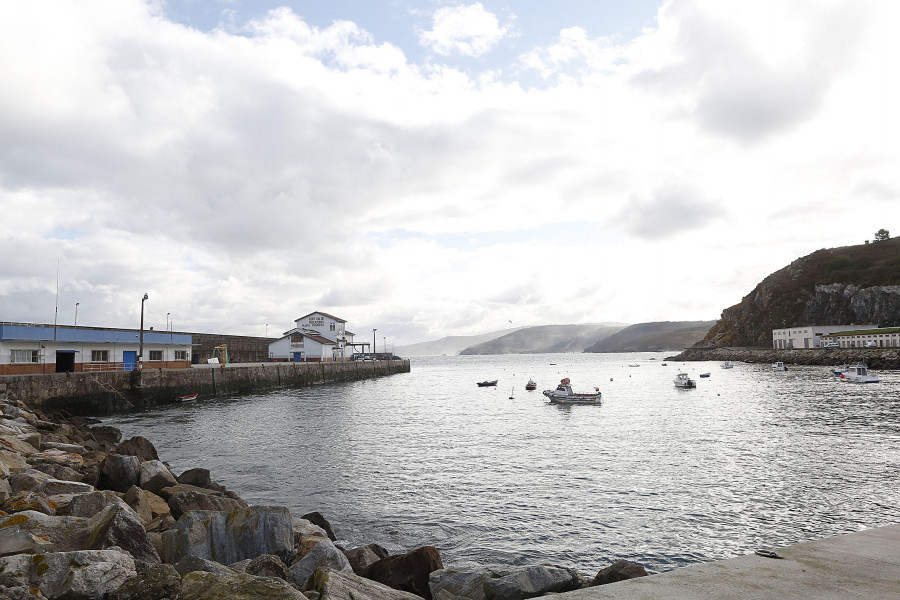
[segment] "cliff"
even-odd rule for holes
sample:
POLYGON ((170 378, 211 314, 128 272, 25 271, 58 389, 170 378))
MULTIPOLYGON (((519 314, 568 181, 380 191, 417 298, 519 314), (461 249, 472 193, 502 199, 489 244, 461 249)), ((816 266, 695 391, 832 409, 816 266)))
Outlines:
POLYGON ((820 250, 796 260, 786 267, 768 276, 738 304, 724 310, 720 319, 697 345, 703 346, 772 346, 772 329, 806 325, 874 324, 883 327, 900 325, 900 237, 868 244, 820 250))

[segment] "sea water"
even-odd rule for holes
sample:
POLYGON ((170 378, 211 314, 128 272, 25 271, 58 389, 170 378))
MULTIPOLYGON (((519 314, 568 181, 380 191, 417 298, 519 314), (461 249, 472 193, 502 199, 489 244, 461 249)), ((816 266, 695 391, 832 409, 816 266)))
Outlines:
POLYGON ((721 369, 718 363, 674 363, 662 353, 422 357, 411 359, 411 372, 370 380, 227 398, 207 398, 104 419, 128 436, 141 435, 151 440, 176 474, 193 467, 207 467, 217 481, 253 504, 285 505, 298 515, 318 510, 334 525, 341 544, 349 548, 375 541, 395 553, 430 544, 439 548, 445 566, 555 564, 572 567, 588 578, 618 558, 639 562, 653 572, 900 522, 900 372, 878 372, 880 384, 839 383, 827 367, 807 366, 774 373, 769 365, 734 363, 734 369, 721 369), (553 388, 567 376, 576 391, 602 390, 603 406, 550 406, 540 390, 553 388), (672 379, 682 369, 698 381, 697 389, 675 389, 672 379), (478 388, 477 381, 499 379, 497 387, 478 388), (538 392, 523 389, 530 377, 538 382, 538 392))

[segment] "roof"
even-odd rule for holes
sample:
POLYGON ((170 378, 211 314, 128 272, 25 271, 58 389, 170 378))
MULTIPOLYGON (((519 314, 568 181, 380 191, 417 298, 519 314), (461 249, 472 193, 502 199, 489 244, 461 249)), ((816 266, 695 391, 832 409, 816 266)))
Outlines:
POLYGON ((304 334, 304 337, 320 343, 324 345, 336 345, 337 342, 324 337, 319 335, 304 334))
POLYGON ((348 322, 345 320, 337 317, 320 311, 315 311, 294 320, 296 322, 316 314, 329 318, 338 322, 344 323, 348 322))
MULTIPOLYGON (((133 330, 89 329, 89 328, 17 325, 0 325, 0 341, 7 342, 46 342, 69 343, 116 343, 135 344, 139 342, 139 331, 133 330)), ((192 346, 192 336, 188 334, 179 334, 150 330, 143 330, 143 344, 156 344, 182 346, 192 346)))

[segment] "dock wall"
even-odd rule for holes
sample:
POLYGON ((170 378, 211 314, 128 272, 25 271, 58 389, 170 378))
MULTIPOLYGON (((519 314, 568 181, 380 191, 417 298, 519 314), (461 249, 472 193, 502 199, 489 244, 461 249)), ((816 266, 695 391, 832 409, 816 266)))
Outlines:
POLYGON ((94 415, 173 402, 178 396, 196 392, 202 397, 236 395, 278 389, 296 388, 320 384, 348 382, 401 373, 409 373, 410 367, 409 360, 383 360, 309 363, 266 363, 180 369, 162 369, 126 372, 58 373, 35 375, 17 375, 0 377, 0 399, 20 400, 33 407, 48 412, 61 410, 82 415, 94 415))

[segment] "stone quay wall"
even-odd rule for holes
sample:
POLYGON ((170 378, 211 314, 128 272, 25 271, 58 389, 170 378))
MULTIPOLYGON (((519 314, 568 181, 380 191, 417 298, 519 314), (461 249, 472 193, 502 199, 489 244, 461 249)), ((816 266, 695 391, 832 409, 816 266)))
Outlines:
POLYGON ((0 376, 0 393, 4 393, 8 399, 26 401, 29 405, 44 411, 60 410, 83 415, 94 415, 175 402, 178 397, 196 392, 202 397, 235 395, 275 389, 289 389, 321 384, 349 382, 411 371, 409 360, 381 360, 307 363, 267 363, 204 367, 185 369, 159 369, 127 372, 59 373, 32 375, 0 376))
POLYGON ((686 348, 679 354, 666 359, 674 361, 724 361, 754 363, 768 363, 781 362, 798 365, 823 365, 830 366, 863 362, 871 369, 900 369, 900 348, 832 348, 790 349, 752 348, 707 347, 686 348))

